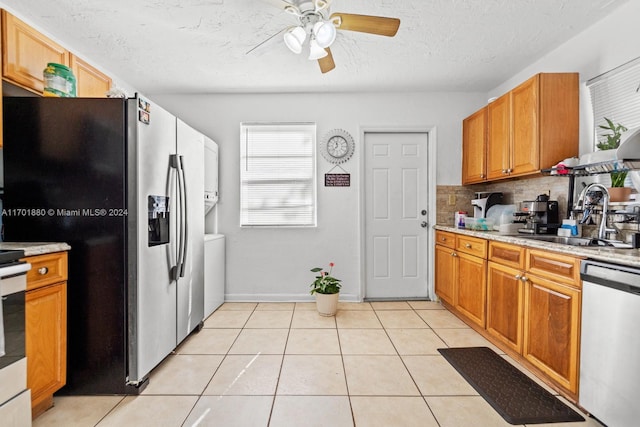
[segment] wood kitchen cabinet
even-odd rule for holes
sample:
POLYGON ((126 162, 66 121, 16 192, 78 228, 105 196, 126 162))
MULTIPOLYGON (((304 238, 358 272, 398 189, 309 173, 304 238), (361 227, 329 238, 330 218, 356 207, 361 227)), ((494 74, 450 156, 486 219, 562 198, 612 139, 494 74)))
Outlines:
POLYGON ((27 275, 27 290, 25 298, 27 374, 27 386, 31 390, 32 410, 32 418, 36 417, 53 405, 53 393, 66 384, 67 308, 67 252, 57 252, 50 254, 31 256, 24 259, 33 266, 27 275))
POLYGON ((70 58, 70 67, 76 79, 76 92, 78 97, 106 97, 106 93, 111 89, 112 79, 108 76, 75 55, 71 53, 70 58))
POLYGON ((491 241, 489 245, 489 259, 487 271, 487 312, 486 329, 489 334, 517 353, 522 353, 522 345, 524 310, 524 282, 520 279, 524 276, 525 260, 525 249, 519 246, 491 241))
POLYGON ((487 177, 486 173, 486 152, 487 130, 487 108, 482 108, 475 113, 463 120, 462 172, 462 181, 463 185, 477 183, 485 181, 487 177))
POLYGON ((564 255, 529 249, 527 255, 527 268, 525 284, 524 327, 523 355, 527 360, 564 388, 577 395, 579 371, 579 342, 581 307, 581 282, 579 277, 580 259, 564 255))
POLYGON ((440 231, 436 231, 435 260, 435 292, 440 298, 452 306, 454 302, 455 259, 453 255, 454 254, 455 234, 440 231))
POLYGON ((2 9, 2 73, 3 79, 38 94, 42 94, 44 86, 43 77, 43 71, 49 62, 58 63, 69 66, 69 52, 63 47, 32 28, 6 11, 2 9))
MULTIPOLYGON (((542 169, 549 168, 566 158, 578 155, 579 133, 579 82, 577 73, 539 73, 487 105, 486 110, 486 180, 489 181, 538 173, 542 169)), ((467 156, 463 154, 463 184, 479 182, 472 174, 473 170, 471 166, 464 166, 467 156)), ((465 121, 473 123, 473 115, 463 121, 463 152, 466 138, 471 138, 465 135, 465 121)))
POLYGON ((490 103, 487 107, 487 168, 486 172, 488 181, 503 178, 507 172, 506 168, 510 163, 511 127, 510 119, 511 117, 511 94, 507 93, 490 103))
POLYGON ((479 326, 485 328, 486 308, 486 292, 487 244, 486 240, 474 237, 463 235, 456 235, 456 261, 455 298, 454 306, 457 310, 479 326))
POLYGON ((435 289, 437 295, 456 310, 481 327, 485 327, 486 277, 486 242, 482 239, 457 235, 443 236, 454 243, 453 247, 442 243, 443 234, 436 233, 435 266, 435 276, 436 280, 435 289))
MULTIPOLYGON (((522 176, 538 172, 542 169, 551 167, 561 160, 578 155, 579 133, 579 82, 577 73, 542 73, 534 76, 510 91, 510 140, 508 144, 509 162, 502 165, 504 177, 522 176)), ((493 144, 489 138, 488 145, 493 144)))
POLYGON ((563 392, 567 398, 577 400, 579 369, 579 345, 581 302, 580 258, 568 255, 493 240, 489 241, 473 236, 436 230, 435 258, 436 293, 445 305, 493 343, 528 366, 563 392))

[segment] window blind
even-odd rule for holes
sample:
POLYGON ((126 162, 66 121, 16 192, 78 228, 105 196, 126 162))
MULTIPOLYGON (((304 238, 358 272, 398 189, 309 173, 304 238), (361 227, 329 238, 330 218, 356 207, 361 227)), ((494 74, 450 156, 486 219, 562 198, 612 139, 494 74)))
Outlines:
POLYGON ((316 226, 316 199, 315 144, 316 124, 263 124, 241 123, 241 193, 240 226, 316 226))
POLYGON ((598 142, 604 139, 603 135, 610 132, 599 127, 607 124, 604 118, 609 118, 615 124, 619 123, 629 129, 640 126, 640 57, 588 81, 587 86, 590 92, 593 109, 596 139, 594 143, 594 151, 598 142))

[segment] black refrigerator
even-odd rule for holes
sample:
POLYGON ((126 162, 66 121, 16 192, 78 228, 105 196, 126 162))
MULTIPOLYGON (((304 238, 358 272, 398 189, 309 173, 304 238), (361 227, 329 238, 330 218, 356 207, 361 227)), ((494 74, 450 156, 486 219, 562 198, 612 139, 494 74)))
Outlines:
POLYGON ((204 191, 203 172, 203 136, 163 109, 140 97, 129 99, 4 97, 4 241, 27 242, 67 242, 70 246, 67 291, 67 381, 60 394, 137 394, 146 386, 150 372, 190 333, 202 325, 204 306, 203 299, 204 205, 189 199, 190 194, 201 202, 204 191))

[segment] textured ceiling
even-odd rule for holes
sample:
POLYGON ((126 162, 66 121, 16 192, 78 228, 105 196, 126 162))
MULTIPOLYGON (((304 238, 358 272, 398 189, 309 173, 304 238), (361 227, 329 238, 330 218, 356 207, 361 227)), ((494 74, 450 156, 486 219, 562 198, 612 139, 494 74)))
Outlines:
POLYGON ((296 18, 277 7, 279 0, 0 0, 9 10, 93 62, 101 65, 143 93, 277 92, 434 90, 443 91, 488 91, 543 55, 585 29, 627 0, 333 0, 330 11, 396 17, 401 19, 400 29, 394 38, 344 31, 340 31, 332 49, 337 68, 326 74, 321 74, 317 62, 288 51, 280 34, 248 54, 246 52, 288 26, 296 25, 296 18))

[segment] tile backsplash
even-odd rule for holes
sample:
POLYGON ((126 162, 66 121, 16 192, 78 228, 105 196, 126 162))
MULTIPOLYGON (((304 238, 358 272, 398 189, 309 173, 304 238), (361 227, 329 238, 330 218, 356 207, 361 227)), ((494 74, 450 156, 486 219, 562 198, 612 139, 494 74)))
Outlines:
POLYGON ((534 200, 539 194, 548 194, 551 200, 558 200, 560 217, 566 219, 569 182, 566 177, 548 176, 541 176, 532 178, 500 181, 492 183, 463 186, 437 186, 437 220, 438 224, 453 225, 454 213, 460 210, 467 211, 469 215, 473 216, 473 208, 471 204, 475 192, 504 192, 503 204, 515 204, 527 200, 534 200), (455 200, 454 204, 448 203, 455 200))
MULTIPOLYGON (((504 192, 503 204, 517 204, 522 201, 533 200, 540 194, 548 194, 551 200, 557 200, 559 205, 559 219, 567 218, 569 181, 567 177, 553 176, 540 176, 536 177, 501 181, 492 183, 463 186, 436 186, 436 199, 437 223, 444 225, 454 225, 454 212, 459 211, 466 211, 471 217, 473 213, 473 208, 471 204, 475 192, 504 192)), ((615 226, 620 232, 614 238, 618 240, 629 241, 631 233, 640 232, 640 224, 634 223, 619 223, 621 215, 616 215, 613 220, 617 222, 615 226)), ((583 235, 593 237, 597 236, 597 229, 595 225, 583 226, 583 235)), ((582 187, 581 180, 577 179, 575 192, 579 194, 582 187)))

